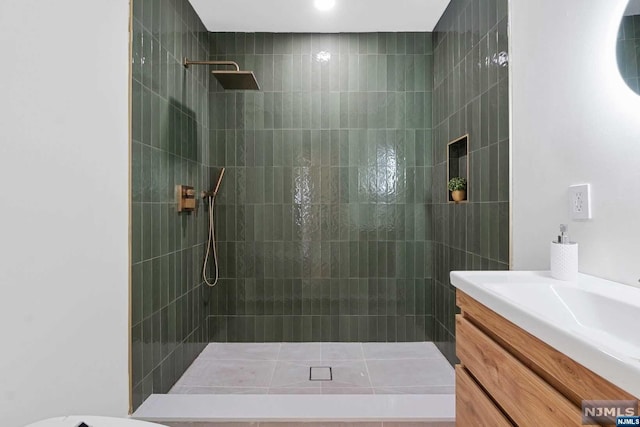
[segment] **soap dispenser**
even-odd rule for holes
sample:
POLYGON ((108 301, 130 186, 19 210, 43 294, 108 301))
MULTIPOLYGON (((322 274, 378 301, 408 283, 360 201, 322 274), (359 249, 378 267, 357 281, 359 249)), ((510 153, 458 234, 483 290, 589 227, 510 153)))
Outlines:
POLYGON ((565 281, 574 281, 577 279, 578 267, 578 243, 570 241, 568 234, 568 224, 560 224, 560 234, 556 240, 551 242, 550 251, 550 264, 551 274, 554 278, 565 281))

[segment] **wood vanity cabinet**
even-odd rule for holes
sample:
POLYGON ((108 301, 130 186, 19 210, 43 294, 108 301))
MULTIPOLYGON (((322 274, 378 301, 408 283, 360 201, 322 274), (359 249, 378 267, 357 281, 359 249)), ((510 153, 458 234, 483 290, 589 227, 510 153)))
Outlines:
POLYGON ((456 367, 456 422, 459 427, 476 426, 582 426, 581 405, 582 400, 636 400, 634 397, 507 320, 458 289, 455 299, 462 312, 456 316, 456 353, 461 362, 456 367))

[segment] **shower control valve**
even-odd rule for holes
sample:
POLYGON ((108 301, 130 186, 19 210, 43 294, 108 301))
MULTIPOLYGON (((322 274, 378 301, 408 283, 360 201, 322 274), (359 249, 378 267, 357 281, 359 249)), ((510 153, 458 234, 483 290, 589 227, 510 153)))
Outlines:
POLYGON ((195 210, 196 206, 195 192, 194 187, 190 186, 182 185, 176 185, 176 196, 177 208, 178 212, 191 212, 195 210))

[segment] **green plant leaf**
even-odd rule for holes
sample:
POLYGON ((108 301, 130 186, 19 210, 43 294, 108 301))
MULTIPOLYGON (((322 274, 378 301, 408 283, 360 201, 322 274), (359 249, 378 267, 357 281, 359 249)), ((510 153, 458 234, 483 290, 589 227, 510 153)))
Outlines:
POLYGON ((451 191, 457 191, 459 190, 466 191, 467 186, 467 182, 465 178, 459 177, 455 177, 451 178, 448 184, 448 189, 451 191))

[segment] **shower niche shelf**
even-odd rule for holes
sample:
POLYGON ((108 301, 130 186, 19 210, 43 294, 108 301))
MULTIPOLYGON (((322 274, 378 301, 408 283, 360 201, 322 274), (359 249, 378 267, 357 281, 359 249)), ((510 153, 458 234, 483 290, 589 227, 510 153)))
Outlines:
POLYGON ((469 134, 464 135, 447 143, 447 183, 446 181, 445 186, 449 203, 465 203, 468 201, 469 177, 469 134), (450 180, 455 177, 461 177, 465 179, 467 183, 467 188, 465 196, 463 200, 458 202, 454 201, 447 185, 450 180))

